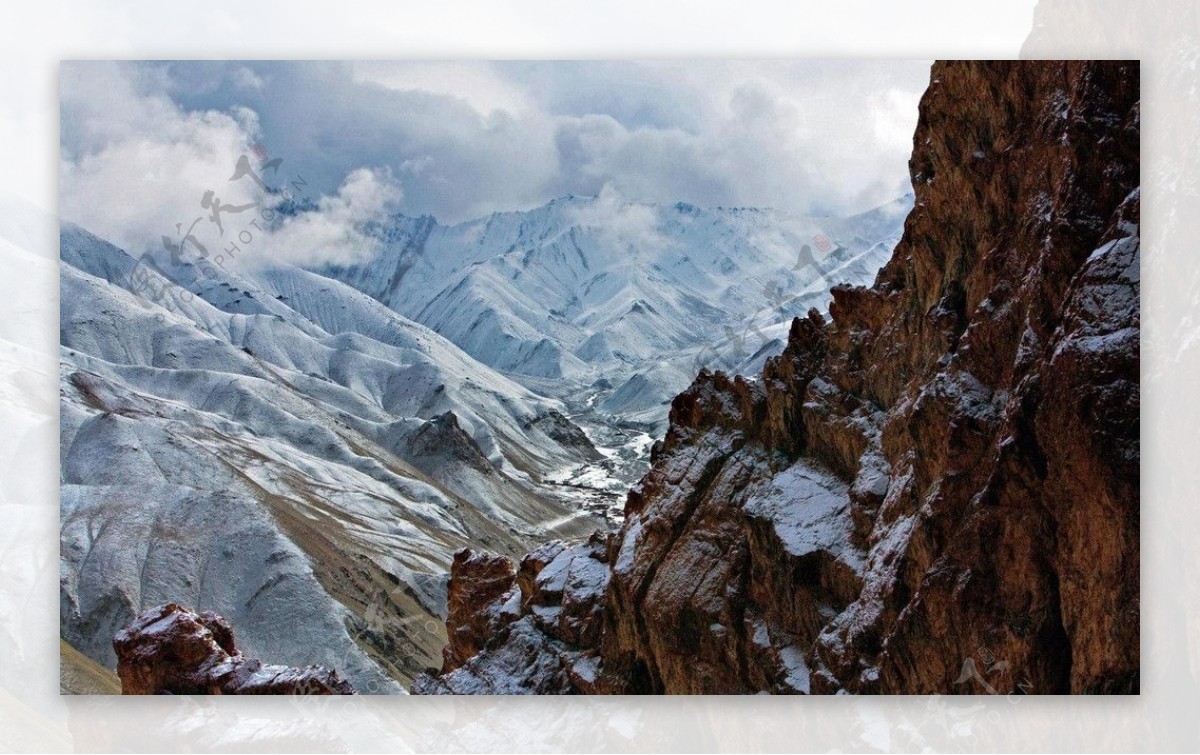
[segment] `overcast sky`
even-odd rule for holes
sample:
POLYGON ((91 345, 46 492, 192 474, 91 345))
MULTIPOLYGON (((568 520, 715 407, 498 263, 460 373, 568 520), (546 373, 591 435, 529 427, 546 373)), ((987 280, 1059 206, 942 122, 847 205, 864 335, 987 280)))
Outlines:
POLYGON ((929 61, 659 61, 651 62, 279 62, 63 63, 61 74, 61 214, 127 246, 149 244, 199 213, 202 193, 212 189, 224 204, 249 200, 248 181, 229 182, 237 159, 255 144, 280 159, 279 180, 302 176, 333 223, 353 222, 386 211, 434 215, 443 222, 455 222, 502 210, 527 209, 564 194, 597 195, 605 188, 627 200, 704 205, 774 207, 806 214, 851 214, 888 201, 908 191, 907 163, 920 95, 928 82, 929 61))

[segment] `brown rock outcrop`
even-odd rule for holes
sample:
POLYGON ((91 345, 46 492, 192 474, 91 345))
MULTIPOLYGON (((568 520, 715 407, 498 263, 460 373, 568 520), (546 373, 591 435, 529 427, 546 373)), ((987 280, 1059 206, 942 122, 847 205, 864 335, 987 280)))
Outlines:
POLYGON ((311 666, 302 669, 276 665, 266 665, 257 660, 244 658, 236 647, 232 628, 224 619, 210 612, 198 614, 172 603, 143 611, 129 626, 118 633, 113 641, 118 660, 117 671, 124 695, 175 694, 303 695, 355 694, 353 688, 334 671, 320 666, 311 666))
POLYGON ((525 557, 515 575, 512 563, 502 557, 463 551, 453 562, 450 586, 452 600, 458 586, 459 610, 452 611, 447 623, 450 637, 469 636, 471 646, 478 644, 481 650, 452 668, 444 668, 438 676, 424 675, 415 680, 413 691, 418 694, 572 694, 597 692, 599 657, 596 649, 602 629, 603 599, 609 578, 604 537, 594 536, 588 542, 568 547, 554 540, 525 557), (479 583, 488 583, 488 589, 468 589, 479 583), (506 577, 507 588, 498 589, 506 577))
POLYGON ((464 666, 481 685, 429 678, 423 691, 457 692, 507 688, 586 692, 717 693, 766 691, 827 693, 1136 692, 1139 684, 1139 74, 1137 62, 937 62, 921 104, 910 167, 916 201, 897 249, 871 288, 834 288, 829 323, 815 313, 794 322, 784 353, 768 362, 760 382, 705 372, 672 403, 670 430, 653 452, 651 471, 629 492, 624 525, 591 560, 605 565, 606 588, 597 596, 593 581, 575 597, 570 580, 540 592, 532 586, 570 548, 536 557, 506 624, 464 666), (570 603, 586 631, 564 631, 558 611, 570 603), (582 658, 587 664, 581 685, 570 674, 582 658))
POLYGON ((464 549, 455 554, 448 589, 447 608, 448 612, 447 623, 449 643, 443 650, 442 674, 456 669, 481 650, 489 639, 498 631, 498 617, 486 609, 509 592, 516 585, 516 571, 508 559, 497 555, 464 549))

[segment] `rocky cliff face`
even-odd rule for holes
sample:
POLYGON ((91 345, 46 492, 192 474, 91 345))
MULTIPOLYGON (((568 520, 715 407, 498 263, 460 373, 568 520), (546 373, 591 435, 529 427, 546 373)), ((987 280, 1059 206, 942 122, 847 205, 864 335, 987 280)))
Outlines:
POLYGON ((118 659, 117 671, 124 695, 174 694, 309 695, 355 694, 352 686, 335 671, 314 665, 303 669, 264 664, 257 660, 245 658, 236 647, 233 630, 226 620, 210 612, 197 614, 176 604, 167 604, 145 611, 115 636, 113 643, 118 659))
POLYGON ((756 380, 704 372, 672 404, 668 436, 654 448, 652 470, 629 493, 623 527, 604 542, 545 546, 487 590, 465 589, 498 567, 479 554, 456 558, 450 593, 465 596, 448 619, 452 642, 442 674, 418 679, 417 692, 826 693, 1135 692, 1139 676, 1139 72, 1136 62, 954 62, 935 64, 921 107, 910 167, 916 198, 903 238, 871 288, 835 287, 829 323, 815 313, 793 323, 785 351, 756 380))

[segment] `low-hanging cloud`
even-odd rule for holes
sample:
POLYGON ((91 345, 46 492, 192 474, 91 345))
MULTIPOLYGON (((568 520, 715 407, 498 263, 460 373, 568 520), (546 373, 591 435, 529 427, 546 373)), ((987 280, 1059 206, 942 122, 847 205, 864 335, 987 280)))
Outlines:
POLYGON ((674 242, 661 231, 657 206, 629 202, 610 184, 606 184, 599 192, 595 201, 582 205, 573 206, 566 217, 570 224, 592 231, 614 257, 636 258, 640 255, 661 251, 674 242))
POLYGON ((245 108, 226 111, 184 111, 162 91, 150 72, 130 64, 105 63, 63 64, 61 89, 63 146, 60 168, 60 208, 63 218, 79 223, 136 254, 161 246, 162 235, 173 237, 205 213, 201 205, 205 190, 216 189, 223 203, 240 206, 255 201, 246 186, 228 181, 240 155, 248 153, 258 127, 254 114, 245 108))
MULTIPOLYGON (((108 63, 64 64, 62 91, 63 144, 60 205, 62 216, 122 246, 136 256, 148 251, 161 253, 173 245, 187 253, 220 256, 223 265, 260 266, 283 263, 310 265, 359 263, 375 252, 375 242, 365 231, 368 223, 395 211, 403 192, 387 168, 362 167, 351 169, 333 192, 317 193, 296 212, 285 215, 277 211, 284 203, 297 198, 307 180, 281 157, 273 160, 258 142, 262 134, 255 111, 238 105, 226 111, 184 109, 168 96, 160 72, 130 64, 108 63)), ((247 68, 234 73, 242 87, 262 87, 247 68)))
POLYGON ((284 217, 280 222, 271 226, 263 238, 264 255, 250 254, 239 257, 239 264, 251 265, 289 263, 304 266, 331 264, 347 265, 367 261, 377 250, 377 239, 367 232, 368 224, 394 210, 403 195, 401 187, 386 170, 359 168, 350 173, 335 194, 321 197, 314 208, 284 217))

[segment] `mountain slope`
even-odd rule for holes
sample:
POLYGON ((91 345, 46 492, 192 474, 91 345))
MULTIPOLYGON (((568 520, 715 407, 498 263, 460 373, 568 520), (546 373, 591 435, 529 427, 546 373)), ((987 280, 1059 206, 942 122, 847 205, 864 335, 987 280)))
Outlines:
POLYGON ((510 553, 549 530, 577 537, 600 524, 572 496, 540 481, 565 463, 598 455, 584 435, 564 418, 559 402, 542 398, 480 364, 444 339, 338 282, 293 268, 246 276, 221 270, 192 279, 189 293, 149 273, 173 293, 170 311, 127 291, 136 262, 122 251, 76 227, 64 225, 61 241, 62 447, 62 637, 97 661, 113 665, 112 635, 142 608, 179 600, 196 610, 214 610, 236 622, 249 652, 297 666, 320 661, 341 669, 362 690, 392 691, 438 656, 445 572, 454 551, 483 541, 510 553))
POLYGON ((1140 315, 1139 70, 1136 61, 937 62, 921 106, 910 167, 916 200, 899 244, 871 287, 834 287, 828 322, 818 311, 793 322, 784 354, 768 360, 759 380, 706 372, 672 402, 670 431, 652 454, 652 469, 629 493, 624 524, 607 539, 574 546, 543 545, 524 558, 505 590, 473 599, 472 586, 497 567, 480 553, 457 557, 448 590, 462 602, 449 618, 450 647, 440 674, 420 677, 413 689, 426 693, 548 692, 655 693, 1130 693, 1139 688, 1139 369, 1140 315))
POLYGON ((564 470, 562 475, 621 491, 644 473, 649 438, 664 432, 669 399, 685 388, 703 366, 752 371, 784 347, 789 319, 812 308, 826 309, 834 283, 870 284, 898 240, 911 196, 849 218, 808 218, 753 208, 703 209, 681 203, 663 206, 627 201, 607 190, 596 197, 564 197, 527 212, 510 212, 447 227, 431 219, 396 216, 374 229, 384 245, 372 261, 358 266, 324 268, 317 272, 342 281, 445 336, 473 356, 536 391, 565 402, 569 416, 611 452, 606 459, 564 470))
POLYGON ((318 661, 339 668, 360 688, 390 690, 430 664, 441 646, 445 572, 454 551, 471 544, 515 555, 547 535, 574 537, 593 531, 627 484, 643 472, 653 435, 665 420, 667 399, 689 382, 703 361, 758 363, 782 348, 787 312, 828 301, 829 275, 867 280, 895 240, 907 199, 850 219, 799 219, 759 210, 703 210, 681 204, 665 208, 626 202, 608 195, 562 199, 526 213, 504 213, 452 227, 397 215, 374 229, 384 248, 369 265, 343 269, 223 269, 195 256, 155 269, 70 223, 61 232, 62 302, 63 636, 91 657, 112 666, 111 635, 141 609, 177 600, 227 616, 244 636, 248 652, 292 665, 318 661), (169 293, 157 305, 136 294, 146 282, 169 293), (282 623, 298 628, 280 647, 271 627, 282 623), (765 280, 776 295, 768 307, 760 305, 765 280))

